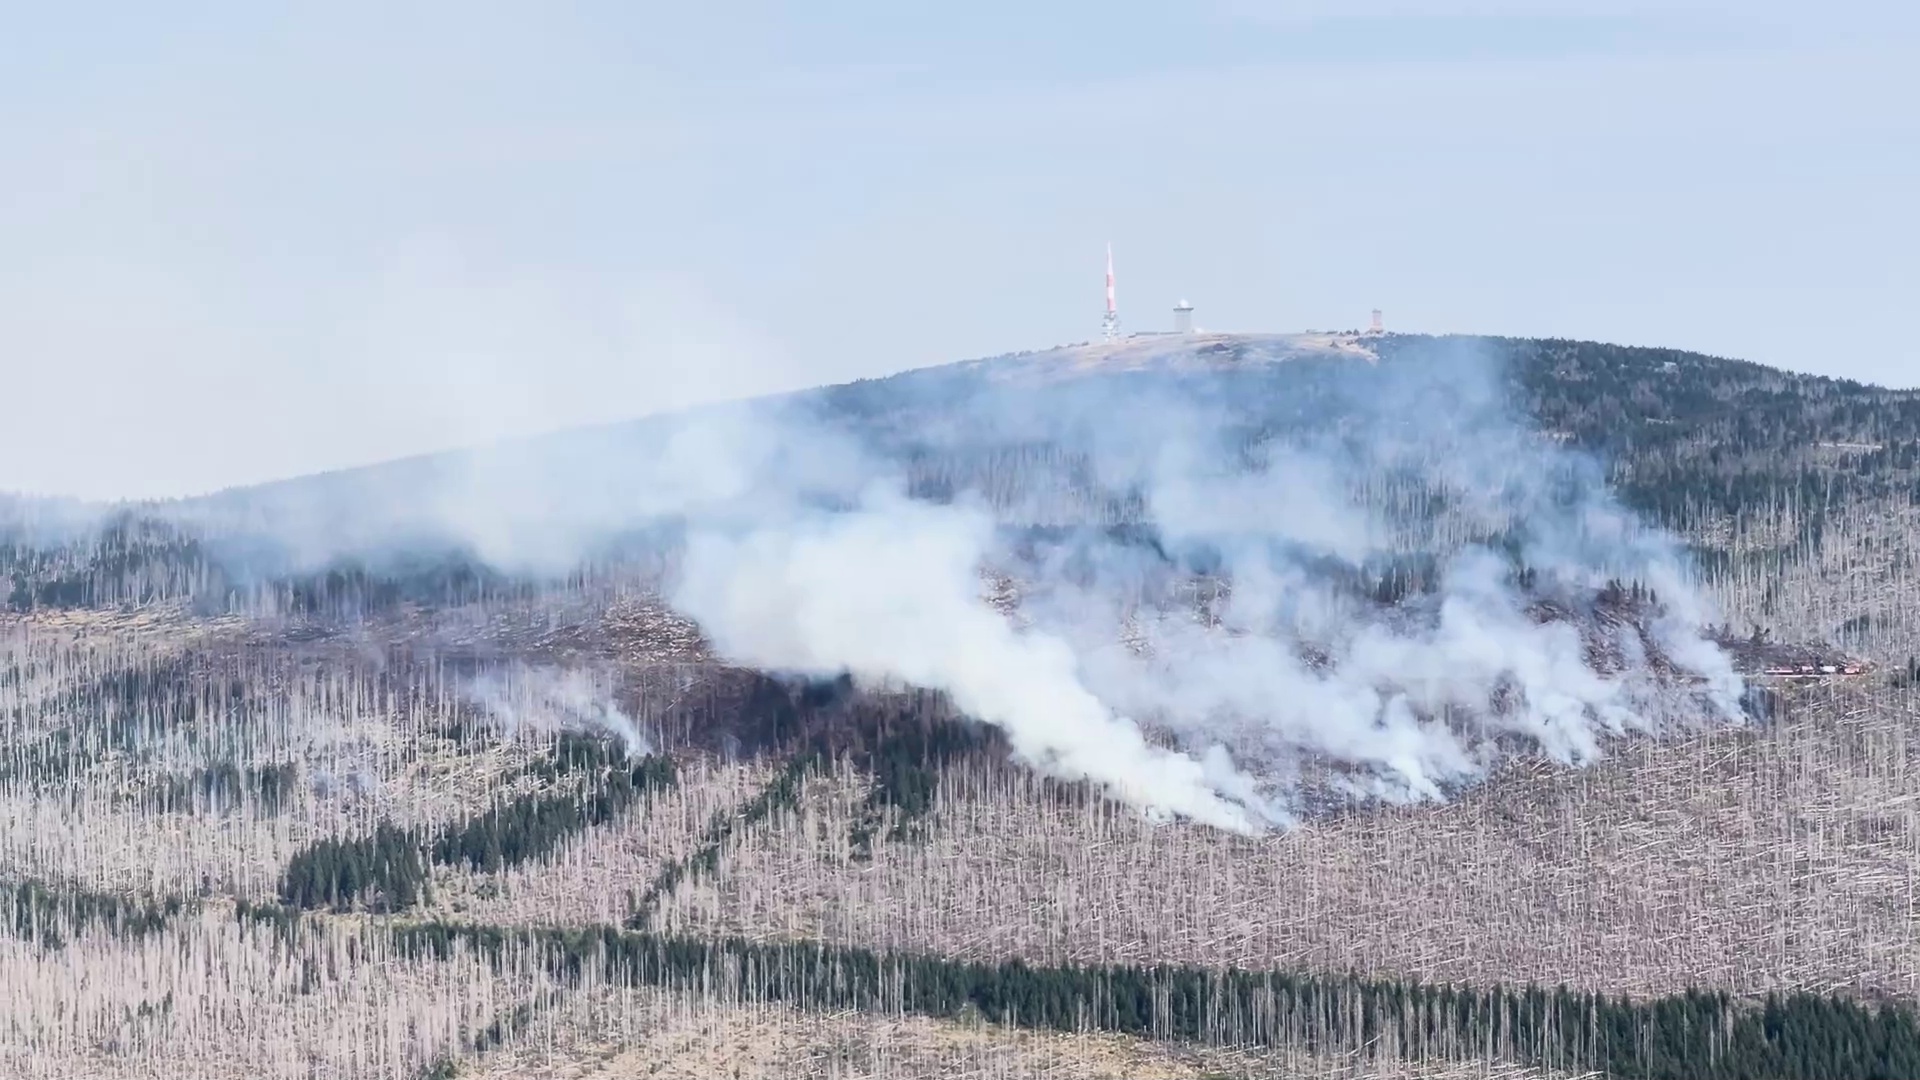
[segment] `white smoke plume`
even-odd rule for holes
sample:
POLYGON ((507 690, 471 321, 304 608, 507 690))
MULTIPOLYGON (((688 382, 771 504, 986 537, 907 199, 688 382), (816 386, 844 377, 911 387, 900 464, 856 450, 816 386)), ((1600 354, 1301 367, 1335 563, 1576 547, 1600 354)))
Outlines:
MULTIPOLYGON (((1085 417, 1101 418, 1087 466, 1100 484, 1137 493, 1164 549, 1203 547, 1226 593, 1205 623, 1187 606, 1146 600, 1170 575, 1167 556, 1083 531, 1075 549, 1023 564, 994 530, 994 515, 967 495, 939 507, 901 496, 898 480, 870 488, 851 511, 766 517, 742 531, 693 530, 673 602, 701 623, 726 655, 762 667, 900 681, 947 690, 964 710, 1003 729, 1021 758, 1055 775, 1096 780, 1142 809, 1239 829, 1286 823, 1300 807, 1304 774, 1319 769, 1319 789, 1398 801, 1437 798, 1481 778, 1517 747, 1575 766, 1601 758, 1608 739, 1688 722, 1737 719, 1738 678, 1718 649, 1699 635, 1703 619, 1672 542, 1618 506, 1589 463, 1534 438, 1508 414, 1483 365, 1470 357, 1428 377, 1451 380, 1448 408, 1386 396, 1353 405, 1359 446, 1331 441, 1266 446, 1251 457, 1222 442, 1226 413, 1205 403, 1088 383, 1066 395, 1085 417), (1637 629, 1613 631, 1620 671, 1598 671, 1574 622, 1533 618, 1508 562, 1477 543, 1451 552, 1419 614, 1371 609, 1331 587, 1316 561, 1352 564, 1392 550, 1400 523, 1355 492, 1369 477, 1409 470, 1450 498, 1455 529, 1515 530, 1524 560, 1577 602, 1614 575, 1653 585, 1664 605, 1645 629, 1690 688, 1677 690, 1654 676, 1637 629), (1022 579, 1021 628, 983 603, 977 577, 989 565, 1022 579), (1174 736, 1177 751, 1150 742, 1135 719, 1174 736), (1121 626, 1134 627, 1137 648, 1119 647, 1121 626)), ((955 428, 919 440, 998 444, 1075 438, 1075 415, 1025 416, 1019 403, 999 395, 967 406, 955 428)), ((1036 505, 1029 489, 999 500, 1018 515, 1036 505)), ((799 426, 787 432, 796 449, 812 438, 799 426)))
POLYGON ((1243 830, 1252 827, 1247 811, 1217 792, 1199 761, 1149 744, 1138 727, 1116 716, 1080 682, 1076 655, 1065 640, 1043 632, 1020 632, 980 598, 980 568, 990 554, 994 522, 975 507, 928 505, 876 486, 852 510, 734 536, 696 531, 688 540, 681 583, 671 600, 703 624, 725 654, 762 667, 818 673, 846 671, 867 682, 899 681, 947 691, 962 710, 1005 731, 1016 753, 1038 767, 1064 777, 1094 779, 1147 810, 1180 814, 1212 825, 1243 830))
MULTIPOLYGON (((1288 822, 1323 795, 1408 800, 1443 798, 1521 752, 1575 765, 1599 759, 1615 737, 1738 718, 1739 677, 1700 629, 1712 616, 1692 590, 1678 544, 1616 502, 1597 463, 1545 441, 1511 410, 1502 372, 1469 346, 1441 341, 1412 362, 1200 356, 1191 345, 1162 370, 1059 370, 1025 381, 962 368, 748 404, 223 496, 180 509, 185 520, 276 536, 286 565, 309 565, 343 552, 456 545, 505 570, 557 574, 636 532, 662 550, 663 592, 732 661, 773 670, 939 689, 973 717, 1001 728, 1019 758, 1056 776, 1094 781, 1146 812, 1248 831, 1288 822), (1625 622, 1598 619, 1591 599, 1610 578, 1650 586, 1660 599, 1625 622), (1364 593, 1382 567, 1425 556, 1432 564, 1406 602, 1374 602, 1364 593), (1018 609, 1011 618, 983 597, 985 575, 1011 579, 1018 609)), ((564 717, 640 736, 567 677, 474 688, 503 718, 564 717)))
POLYGON ((604 673, 588 669, 517 665, 509 669, 485 671, 466 680, 460 688, 463 697, 482 708, 510 738, 523 733, 545 734, 569 731, 607 733, 620 739, 630 757, 648 753, 652 746, 635 721, 621 709, 616 700, 612 680, 604 673))

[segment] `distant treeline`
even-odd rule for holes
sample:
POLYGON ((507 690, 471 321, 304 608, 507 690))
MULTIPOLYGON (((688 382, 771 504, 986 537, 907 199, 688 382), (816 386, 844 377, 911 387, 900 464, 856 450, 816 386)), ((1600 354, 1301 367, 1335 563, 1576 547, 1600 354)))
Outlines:
MULTIPOLYGON (((369 924, 365 932, 386 936, 401 956, 443 962, 462 949, 505 969, 529 957, 564 984, 592 978, 620 986, 655 986, 751 1001, 782 1002, 805 1008, 878 1010, 1046 1029, 1107 1031, 1154 1038, 1245 1045, 1271 1045, 1402 1059, 1510 1060, 1567 1072, 1594 1071, 1628 1080, 1900 1080, 1920 1076, 1920 1021, 1911 1006, 1797 992, 1751 1001, 1720 992, 1690 992, 1636 1000, 1558 988, 1473 987, 1347 974, 1219 969, 1171 965, 1036 965, 1016 961, 982 963, 818 943, 703 939, 602 926, 562 929, 441 922, 369 924)), ((134 939, 155 932, 191 905, 177 899, 134 898, 25 881, 0 882, 0 930, 54 950, 66 944, 61 933, 95 928, 134 939)), ((241 922, 290 940, 305 932, 306 917, 294 907, 239 901, 234 911, 241 922)), ((502 1032, 476 1032, 475 1045, 492 1045, 502 1032)))
MULTIPOLYGON (((1404 1059, 1510 1060, 1561 1071, 1597 1071, 1627 1080, 1905 1080, 1920 1075, 1920 1019, 1905 1005, 1875 1005, 1809 993, 1774 994, 1759 1003, 1718 992, 1693 992, 1639 1000, 1561 989, 1453 986, 1353 975, 1209 969, 1185 966, 1041 966, 1021 962, 977 963, 816 943, 699 939, 602 927, 550 929, 433 922, 387 926, 401 955, 446 960, 461 948, 503 967, 531 954, 551 975, 571 982, 592 976, 619 986, 659 986, 818 1009, 866 1009, 950 1018, 973 1015, 989 1023, 1243 1045, 1273 1045, 1404 1059)), ((238 917, 289 934, 298 932, 299 915, 286 909, 241 905, 238 917)))

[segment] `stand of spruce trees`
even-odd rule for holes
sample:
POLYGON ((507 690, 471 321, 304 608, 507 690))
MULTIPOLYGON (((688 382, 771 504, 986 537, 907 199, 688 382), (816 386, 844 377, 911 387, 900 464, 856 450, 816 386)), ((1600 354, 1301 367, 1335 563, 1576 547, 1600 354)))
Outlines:
MULTIPOLYGON (((604 983, 689 989, 729 986, 743 998, 821 1009, 866 1009, 949 1018, 971 1013, 993 1023, 1036 1028, 1107 1031, 1160 1039, 1295 1046, 1331 1053, 1392 1049, 1402 1058, 1509 1059, 1560 1070, 1596 1070, 1624 1080, 1897 1080, 1920 1076, 1920 1023, 1911 1009, 1804 993, 1776 994, 1759 1003, 1699 991, 1639 1001, 1560 989, 1473 988, 1343 975, 1165 966, 1032 966, 1019 961, 985 964, 818 944, 673 937, 611 928, 527 929, 437 922, 396 926, 390 931, 403 955, 445 959, 459 947, 496 960, 530 945, 554 975, 577 980, 590 971, 604 983)), ((242 917, 285 924, 286 915, 251 909, 242 917)))
POLYGON ((281 901, 296 908, 364 906, 379 912, 402 912, 424 899, 431 864, 464 864, 478 871, 495 872, 546 856, 566 840, 591 827, 611 821, 648 792, 672 786, 678 777, 671 759, 651 754, 630 760, 609 741, 569 733, 562 736, 552 755, 535 761, 526 771, 554 783, 569 775, 584 774, 584 783, 562 789, 549 788, 501 802, 452 826, 435 838, 382 822, 371 835, 351 839, 322 838, 293 856, 282 875, 281 901))

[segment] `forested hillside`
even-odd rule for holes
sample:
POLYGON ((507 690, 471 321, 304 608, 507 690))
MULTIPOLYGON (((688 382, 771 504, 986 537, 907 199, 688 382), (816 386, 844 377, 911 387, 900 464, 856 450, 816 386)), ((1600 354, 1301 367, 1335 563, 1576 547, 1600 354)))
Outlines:
POLYGON ((0 520, 0 1010, 0 1074, 81 1077, 980 1077, 1670 1078, 1909 1077, 1920 1064, 1920 579, 1914 578, 1920 396, 1685 353, 1562 341, 1326 335, 1154 338, 989 359, 808 392, 745 409, 647 420, 163 504, 100 508, 9 500, 0 520), (1137 793, 1184 766, 1275 810, 1255 827, 1145 810, 1137 793), (778 556, 723 565, 721 602, 694 609, 674 587, 715 550, 778 556), (1046 737, 1090 698, 1100 716, 1075 772, 1046 737), (804 649, 817 639, 904 650, 884 673, 804 649), (741 656, 739 641, 768 635, 813 666, 741 656), (1147 765, 1131 791, 1096 770, 1132 748, 1147 765), (1730 656, 1759 678, 1723 709, 1730 656), (1439 766, 1427 786, 1389 784, 1404 762, 1439 766), (848 521, 865 544, 829 560, 848 521), (796 578, 857 599, 835 608, 796 578))
MULTIPOLYGON (((1681 530, 1713 515, 1737 515, 1787 499, 1824 507, 1859 498, 1920 499, 1920 392, 1783 372, 1750 363, 1662 349, 1620 347, 1585 342, 1493 339, 1488 346, 1505 356, 1517 397, 1542 428, 1606 459, 1626 500, 1681 530)), ((1391 338, 1381 346, 1382 358, 1417 357, 1419 339, 1391 338)))

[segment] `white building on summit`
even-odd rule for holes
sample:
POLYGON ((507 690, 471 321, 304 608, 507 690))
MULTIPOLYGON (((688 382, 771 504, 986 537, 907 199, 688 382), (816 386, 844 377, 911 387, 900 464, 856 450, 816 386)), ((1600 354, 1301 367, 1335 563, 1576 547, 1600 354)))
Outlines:
MULTIPOLYGON (((1105 292, 1105 309, 1101 326, 1101 339, 1110 342, 1118 340, 1122 337, 1117 309, 1112 244, 1108 242, 1106 254, 1105 292)), ((1182 297, 1173 307, 1173 334, 1188 335, 1196 332, 1193 323, 1193 305, 1182 297)), ((1166 335, 1168 331, 1150 330, 1136 332, 1130 336, 1153 336, 1166 335)))

